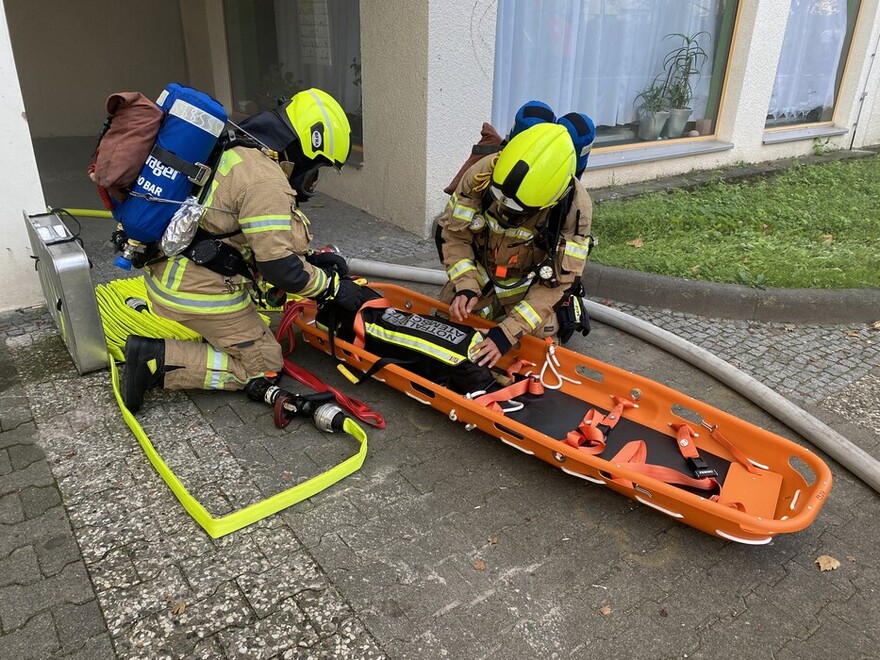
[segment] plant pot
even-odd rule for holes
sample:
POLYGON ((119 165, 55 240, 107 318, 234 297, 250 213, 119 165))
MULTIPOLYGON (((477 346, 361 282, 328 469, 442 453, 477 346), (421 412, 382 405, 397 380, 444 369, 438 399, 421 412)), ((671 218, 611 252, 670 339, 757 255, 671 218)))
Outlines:
POLYGON ((670 138, 677 138, 681 137, 683 133, 688 120, 692 112, 692 108, 672 108, 670 112, 669 118, 666 123, 663 135, 670 138))
POLYGON ((670 115, 669 111, 664 110, 660 111, 643 111, 640 115, 639 120, 638 137, 643 140, 652 141, 658 139, 670 115))

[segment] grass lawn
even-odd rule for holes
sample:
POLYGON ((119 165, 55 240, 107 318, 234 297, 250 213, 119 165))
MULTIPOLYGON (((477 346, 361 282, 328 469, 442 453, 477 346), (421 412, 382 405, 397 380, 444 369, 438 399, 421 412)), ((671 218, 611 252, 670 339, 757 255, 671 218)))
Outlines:
POLYGON ((593 233, 600 241, 590 257, 593 262, 641 271, 694 279, 759 286, 818 288, 860 288, 880 286, 880 156, 797 167, 769 179, 753 182, 709 184, 691 191, 652 194, 628 200, 602 202, 594 208, 593 233))

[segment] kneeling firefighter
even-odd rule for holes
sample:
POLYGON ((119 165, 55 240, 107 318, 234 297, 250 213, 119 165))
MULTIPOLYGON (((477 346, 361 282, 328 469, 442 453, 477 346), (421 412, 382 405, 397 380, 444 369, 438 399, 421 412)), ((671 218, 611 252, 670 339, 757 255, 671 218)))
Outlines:
POLYGON ((265 400, 283 366, 282 349, 258 313, 250 293, 255 271, 276 288, 321 301, 334 300, 341 308, 359 308, 362 289, 345 277, 348 271, 344 258, 332 253, 316 253, 309 250, 310 235, 308 218, 298 209, 297 196, 307 199, 313 194, 319 168, 329 166, 341 169, 351 149, 350 125, 342 108, 329 94, 313 88, 299 93, 276 109, 259 113, 242 123, 245 139, 230 139, 219 158, 205 201, 206 209, 192 245, 181 254, 146 265, 145 283, 153 312, 183 324, 206 339, 201 343, 130 336, 125 347, 126 370, 122 397, 132 413, 141 407, 145 391, 153 388, 242 390, 255 400, 265 400))
POLYGON ((592 243, 591 231, 592 203, 576 174, 577 154, 568 128, 557 123, 540 122, 516 134, 499 153, 481 158, 464 173, 439 220, 437 235, 438 250, 450 280, 441 292, 440 299, 449 303, 452 319, 462 321, 471 311, 500 322, 475 349, 475 361, 492 367, 523 335, 557 338, 564 343, 575 331, 588 332, 588 322, 580 302, 581 278, 592 243))

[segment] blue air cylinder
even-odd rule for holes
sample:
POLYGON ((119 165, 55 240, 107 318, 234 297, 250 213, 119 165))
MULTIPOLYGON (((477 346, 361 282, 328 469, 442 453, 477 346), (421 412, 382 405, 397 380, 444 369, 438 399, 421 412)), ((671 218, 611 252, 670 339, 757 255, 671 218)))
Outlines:
MULTIPOLYGON (((205 164, 225 127, 227 116, 222 106, 207 94, 172 82, 163 91, 156 103, 166 114, 157 136, 156 145, 139 174, 130 196, 113 209, 113 215, 120 222, 131 243, 148 243, 160 240, 179 205, 171 202, 183 202, 192 191, 194 184, 187 174, 176 169, 170 162, 179 163, 167 156, 168 152, 181 161, 194 165, 205 164)), ((204 168, 197 168, 204 174, 204 168)))

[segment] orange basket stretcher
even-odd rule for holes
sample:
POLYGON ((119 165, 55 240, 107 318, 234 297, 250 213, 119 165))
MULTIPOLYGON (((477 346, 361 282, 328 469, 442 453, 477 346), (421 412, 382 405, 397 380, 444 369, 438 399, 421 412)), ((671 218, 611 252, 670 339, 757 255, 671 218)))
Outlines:
MULTIPOLYGON (((373 376, 411 397, 446 414, 450 420, 484 432, 575 477, 608 488, 706 533, 736 542, 758 545, 769 543, 775 535, 803 530, 814 521, 833 484, 830 470, 818 456, 802 446, 659 383, 567 349, 527 335, 495 366, 516 378, 515 393, 461 395, 392 363, 373 376)), ((370 283, 395 308, 419 315, 447 314, 448 306, 424 295, 395 285, 370 283)), ((316 306, 301 302, 294 322, 310 346, 329 354, 330 344, 326 330, 315 324, 316 306)), ((337 337, 334 341, 337 358, 358 371, 367 371, 380 357, 337 337)), ((476 328, 491 328, 493 323, 471 315, 466 323, 476 328)))

